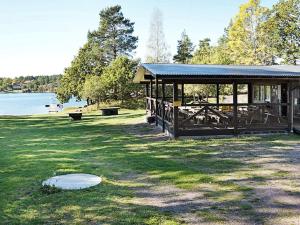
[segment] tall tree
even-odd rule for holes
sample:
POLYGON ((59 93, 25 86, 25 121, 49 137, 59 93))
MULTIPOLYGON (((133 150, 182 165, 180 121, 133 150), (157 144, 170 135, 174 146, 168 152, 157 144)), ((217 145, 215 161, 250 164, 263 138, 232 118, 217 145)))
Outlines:
POLYGON ((177 50, 177 54, 173 57, 174 62, 186 64, 190 62, 190 60, 193 56, 194 46, 191 40, 187 34, 186 35, 186 31, 185 31, 181 34, 181 38, 178 42, 177 50))
POLYGON ((137 48, 137 44, 138 38, 133 35, 134 29, 134 22, 132 22, 128 19, 126 19, 121 11, 121 6, 117 5, 105 9, 100 12, 100 22, 98 30, 91 32, 89 32, 88 37, 98 44, 101 49, 102 49, 104 58, 106 63, 109 64, 112 60, 116 59, 120 55, 129 55, 137 48))
POLYGON ((150 26, 150 34, 148 42, 148 53, 146 61, 149 63, 165 63, 169 62, 170 58, 170 54, 169 51, 168 46, 165 40, 165 36, 163 26, 163 17, 162 13, 159 9, 155 9, 152 16, 152 20, 150 26))
MULTIPOLYGON (((130 55, 137 46, 137 42, 138 38, 133 35, 134 29, 134 24, 128 19, 124 18, 123 14, 121 11, 121 7, 117 5, 105 9, 100 12, 100 21, 98 30, 88 33, 88 40, 84 47, 80 49, 78 54, 72 62, 70 67, 66 68, 63 76, 60 82, 60 86, 57 92, 58 99, 62 102, 67 102, 73 95, 79 99, 82 99, 83 95, 82 91, 86 80, 90 77, 97 76, 101 76, 103 69, 120 55, 130 55)), ((97 79, 90 79, 88 88, 86 89, 90 89, 94 86, 89 84, 97 79)))
POLYGON ((192 59, 192 63, 195 64, 211 64, 212 62, 212 58, 213 48, 210 44, 211 40, 209 38, 205 38, 205 39, 199 41, 199 45, 198 48, 195 53, 193 58, 192 59))
POLYGON ((272 10, 270 11, 269 18, 265 23, 263 27, 268 33, 269 42, 272 46, 275 54, 283 59, 285 63, 290 64, 296 64, 296 60, 300 58, 300 0, 280 0, 277 4, 273 6, 272 10))
POLYGON ((240 10, 236 17, 233 20, 232 26, 230 27, 228 37, 228 45, 230 53, 232 59, 235 64, 266 64, 269 59, 270 61, 270 55, 266 55, 268 52, 266 43, 263 42, 263 31, 260 26, 266 19, 266 15, 267 9, 260 5, 260 0, 249 0, 248 2, 240 6, 240 10))

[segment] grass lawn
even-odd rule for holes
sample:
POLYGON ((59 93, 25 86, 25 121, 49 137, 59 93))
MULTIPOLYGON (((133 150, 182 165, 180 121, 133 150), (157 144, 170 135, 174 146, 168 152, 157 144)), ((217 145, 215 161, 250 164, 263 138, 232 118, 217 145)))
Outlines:
POLYGON ((300 136, 292 135, 264 136, 249 136, 237 138, 192 140, 185 139, 174 141, 163 136, 151 126, 142 123, 144 111, 132 111, 122 110, 121 115, 114 117, 103 117, 93 114, 85 115, 81 122, 70 121, 65 115, 13 117, 0 117, 0 224, 158 224, 300 224, 300 136), (103 181, 100 185, 86 190, 74 191, 64 191, 48 194, 41 191, 41 182, 51 176, 68 173, 91 173, 102 177, 103 181))

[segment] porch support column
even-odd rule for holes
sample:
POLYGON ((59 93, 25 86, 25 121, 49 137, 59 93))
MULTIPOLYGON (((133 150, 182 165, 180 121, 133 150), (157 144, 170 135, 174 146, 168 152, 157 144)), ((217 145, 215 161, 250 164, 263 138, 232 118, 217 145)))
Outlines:
POLYGON ((216 97, 216 101, 218 109, 219 109, 220 99, 219 100, 220 92, 220 87, 219 83, 217 84, 216 85, 217 90, 216 97))
POLYGON ((182 89, 182 93, 180 94, 182 94, 181 99, 181 104, 184 105, 185 103, 185 97, 184 88, 184 84, 183 81, 181 85, 183 85, 181 87, 182 89))
POLYGON ((177 138, 178 136, 178 106, 175 106, 174 103, 178 101, 178 83, 174 82, 173 85, 173 132, 174 138, 177 138))
POLYGON ((162 127, 164 133, 165 131, 165 84, 162 80, 162 121, 163 119, 162 123, 162 127))
POLYGON ((154 80, 150 79, 150 103, 149 101, 150 105, 150 116, 152 116, 152 110, 153 112, 152 105, 153 91, 153 81, 154 80))
POLYGON ((156 78, 155 81, 155 86, 156 84, 155 89, 155 114, 156 126, 158 126, 158 103, 159 105, 158 100, 158 86, 159 88, 158 83, 158 78, 156 78))
POLYGON ((252 83, 248 83, 248 104, 252 104, 253 102, 252 98, 253 100, 253 93, 252 95, 253 91, 253 87, 252 83))
POLYGON ((234 135, 237 135, 238 133, 238 104, 237 106, 238 102, 238 90, 237 83, 235 80, 233 83, 233 118, 234 116, 233 120, 234 130, 234 135))
POLYGON ((289 82, 288 87, 288 132, 293 132, 294 124, 294 98, 293 93, 292 84, 293 83, 289 82))
POLYGON ((145 86, 145 90, 146 102, 146 112, 148 112, 148 104, 149 90, 149 85, 148 82, 145 86))

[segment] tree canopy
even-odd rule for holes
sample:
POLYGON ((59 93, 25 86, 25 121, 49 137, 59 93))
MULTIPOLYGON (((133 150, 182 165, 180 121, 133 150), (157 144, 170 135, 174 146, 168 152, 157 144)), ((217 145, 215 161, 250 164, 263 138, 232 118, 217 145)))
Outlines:
MULTIPOLYGON (((286 64, 296 64, 296 60, 300 58, 300 0, 281 0, 270 9, 262 6, 260 0, 247 0, 247 2, 241 5, 238 12, 232 19, 217 43, 212 43, 210 38, 201 39, 195 51, 193 43, 184 30, 177 46, 177 52, 173 57, 174 63, 214 64, 270 65, 276 63, 275 59, 282 58, 286 64)), ((130 59, 137 47, 138 38, 134 34, 134 23, 123 16, 121 6, 117 5, 105 9, 100 12, 100 20, 98 29, 88 33, 87 43, 81 48, 69 67, 65 69, 65 73, 61 79, 57 95, 62 102, 67 102, 73 95, 79 99, 87 99, 97 103, 109 100, 126 100, 141 93, 140 86, 131 83, 139 61, 130 59)), ((166 42, 163 26, 163 15, 159 9, 155 9, 151 21, 146 62, 151 63, 168 63, 170 59, 169 47, 166 42)), ((188 92, 208 97, 214 94, 216 87, 208 85, 188 86, 188 92)), ((223 85, 224 93, 229 93, 231 88, 223 85)))
POLYGON ((300 0, 281 0, 270 9, 261 6, 260 0, 248 0, 246 3, 241 5, 238 13, 233 18, 216 45, 212 45, 209 38, 204 39, 199 41, 199 45, 191 61, 196 64, 225 64, 248 65, 270 65, 278 63, 279 59, 283 59, 284 64, 295 64, 300 57, 300 0))
POLYGON ((191 40, 184 30, 184 32, 181 34, 181 38, 182 39, 178 40, 177 53, 173 58, 174 62, 178 63, 182 63, 184 64, 189 63, 191 59, 193 56, 194 46, 191 40))
MULTIPOLYGON (((57 92, 58 99, 62 102, 67 102, 73 95, 78 99, 88 98, 87 92, 93 88, 97 86, 90 82, 101 81, 101 79, 94 78, 97 76, 102 77, 103 72, 109 64, 120 56, 130 56, 137 46, 138 38, 133 35, 134 29, 134 23, 124 17, 120 6, 116 5, 105 9, 100 12, 100 18, 99 27, 96 31, 88 32, 88 42, 81 48, 69 67, 65 69, 65 72, 61 80, 60 87, 57 92)), ((96 98, 93 94, 91 98, 96 98)), ((97 87, 98 88, 100 84, 97 87)))
POLYGON ((116 59, 120 55, 131 55, 132 51, 137 48, 137 44, 138 38, 133 35, 134 29, 134 22, 132 22, 128 19, 125 18, 121 10, 121 6, 117 5, 105 9, 100 12, 100 21, 98 30, 88 33, 88 36, 91 42, 98 44, 101 49, 101 54, 104 62, 109 64, 112 60, 116 59))
POLYGON ((267 8, 262 7, 260 4, 260 0, 249 0, 248 2, 240 6, 240 10, 233 20, 228 32, 228 44, 230 55, 233 61, 237 64, 266 64, 269 57, 265 55, 267 52, 267 46, 263 41, 264 31, 261 27, 262 22, 266 21, 266 16, 267 8))
POLYGON ((212 41, 208 38, 206 38, 204 39, 199 41, 199 44, 197 49, 192 60, 192 63, 195 64, 212 64, 212 60, 213 48, 210 43, 212 41))
POLYGON ((296 64, 296 60, 300 58, 300 0, 281 0, 273 6, 268 15, 268 19, 263 25, 264 29, 268 32, 268 40, 271 44, 272 49, 274 54, 283 59, 285 64, 296 64))

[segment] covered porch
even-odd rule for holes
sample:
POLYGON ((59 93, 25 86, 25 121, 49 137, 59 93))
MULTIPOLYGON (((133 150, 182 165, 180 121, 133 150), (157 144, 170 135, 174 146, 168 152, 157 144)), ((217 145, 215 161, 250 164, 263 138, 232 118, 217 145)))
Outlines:
POLYGON ((146 102, 146 110, 149 116, 154 117, 156 125, 161 127, 163 131, 169 133, 172 137, 185 136, 230 135, 235 135, 249 133, 282 132, 291 132, 295 126, 294 118, 296 114, 297 99, 297 88, 300 78, 300 71, 291 71, 286 67, 254 66, 220 66, 198 65, 158 64, 143 64, 139 69, 134 81, 145 84, 146 102))

